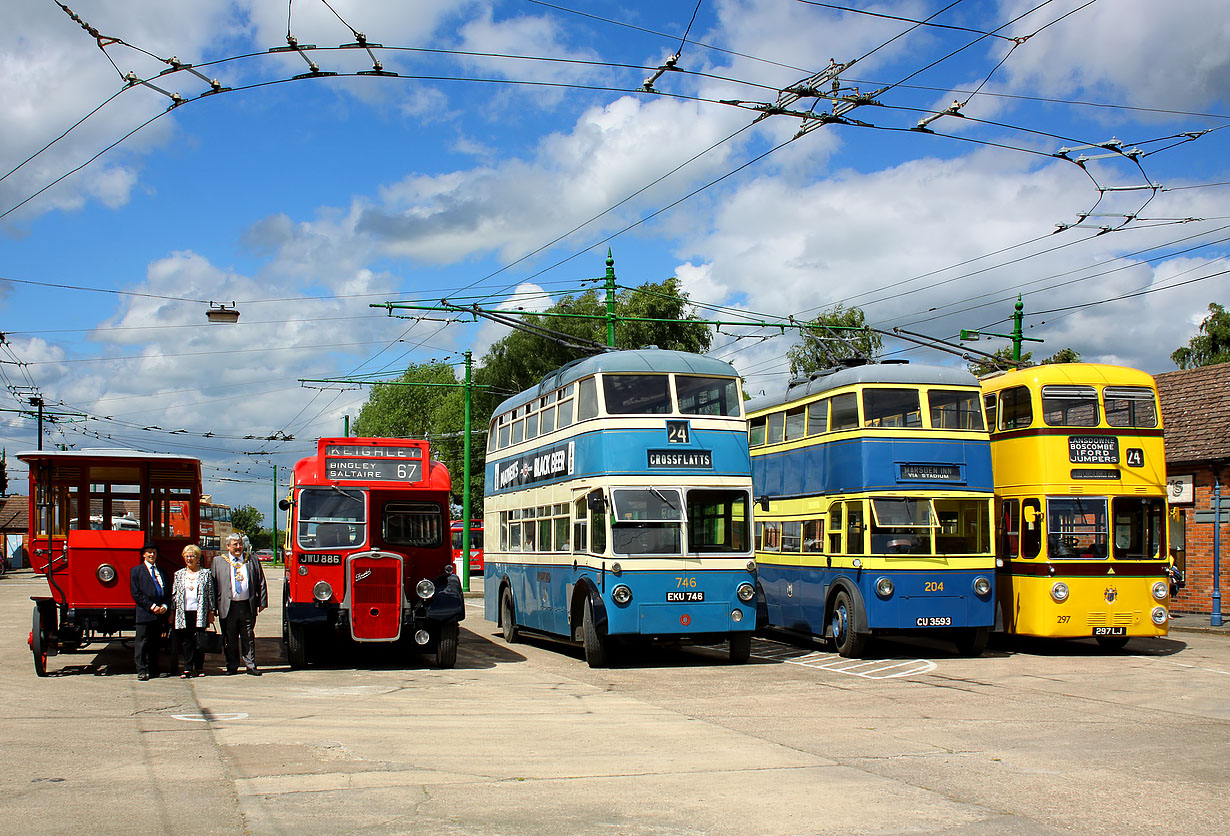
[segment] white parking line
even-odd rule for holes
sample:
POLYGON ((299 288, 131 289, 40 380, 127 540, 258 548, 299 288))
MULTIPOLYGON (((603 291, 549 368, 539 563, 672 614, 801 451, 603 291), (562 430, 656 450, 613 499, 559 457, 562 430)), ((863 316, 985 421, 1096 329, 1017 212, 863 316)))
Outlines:
POLYGON ((842 674, 877 680, 913 676, 929 673, 937 668, 937 664, 931 660, 898 658, 866 660, 846 659, 835 653, 814 651, 790 647, 774 642, 757 639, 753 646, 753 657, 842 674))

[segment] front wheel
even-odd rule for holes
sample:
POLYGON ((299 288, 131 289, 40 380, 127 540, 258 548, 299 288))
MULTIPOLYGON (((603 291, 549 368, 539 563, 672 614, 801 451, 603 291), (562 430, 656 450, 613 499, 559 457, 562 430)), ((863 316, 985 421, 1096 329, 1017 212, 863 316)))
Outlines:
POLYGON ((986 648, 990 637, 991 627, 978 627, 959 630, 955 642, 958 653, 964 656, 980 656, 986 648))
POLYGON ((47 649, 49 637, 42 615, 38 606, 36 605, 33 612, 32 630, 30 636, 30 645, 33 656, 34 665, 37 676, 42 677, 47 677, 47 660, 48 654, 47 649))
POLYGON ((500 604, 500 617, 503 639, 510 644, 516 643, 519 639, 519 634, 515 621, 515 607, 511 589, 506 587, 501 591, 500 604))
POLYGON ((730 633, 729 640, 729 658, 731 663, 736 664, 744 664, 750 659, 752 636, 751 632, 730 633))
POLYGON ((301 624, 287 623, 286 628, 288 658, 291 669, 300 669, 307 666, 307 657, 306 628, 301 624))
POLYGON ((595 622, 592 601, 587 598, 584 606, 582 630, 585 655, 589 668, 601 668, 607 666, 607 651, 605 639, 599 632, 595 622))
POLYGON ((459 626, 455 623, 449 623, 440 625, 435 648, 435 667, 443 669, 453 668, 456 663, 459 639, 459 626))
POLYGON ((860 656, 865 644, 865 637, 855 631, 852 618, 854 610, 850 599, 846 591, 840 591, 835 598, 831 618, 832 639, 836 650, 841 657, 852 658, 860 656))

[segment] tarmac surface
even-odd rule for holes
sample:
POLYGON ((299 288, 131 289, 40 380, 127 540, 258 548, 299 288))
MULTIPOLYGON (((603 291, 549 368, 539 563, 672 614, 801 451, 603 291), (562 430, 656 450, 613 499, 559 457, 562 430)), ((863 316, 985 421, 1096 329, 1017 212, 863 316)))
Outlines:
MULTIPOLYGON (((34 596, 46 588, 40 577, 19 571, 0 580, 0 760, 1 834, 463 834, 512 836, 730 834, 941 834, 945 836, 1208 836, 1223 830, 1230 810, 1230 631, 1204 629, 1201 616, 1181 617, 1169 639, 1134 640, 1122 653, 1105 653, 1092 642, 1019 642, 967 660, 940 641, 879 642, 866 660, 843 660, 820 645, 756 638, 750 665, 729 666, 724 648, 653 648, 610 669, 590 670, 576 648, 540 638, 509 646, 482 614, 481 577, 474 581, 456 669, 434 670, 426 659, 385 646, 346 647, 323 665, 292 671, 286 664, 276 603, 257 620, 261 678, 222 675, 221 657, 210 656, 205 679, 136 681, 130 647, 116 642, 50 658, 48 678, 36 678, 26 642, 34 596)), ((271 589, 280 588, 280 570, 269 570, 271 589)))

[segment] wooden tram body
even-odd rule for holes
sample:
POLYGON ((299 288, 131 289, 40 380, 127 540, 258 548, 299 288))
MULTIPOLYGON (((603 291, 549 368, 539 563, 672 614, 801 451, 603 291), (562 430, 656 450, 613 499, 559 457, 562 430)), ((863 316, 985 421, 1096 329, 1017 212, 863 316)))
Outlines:
POLYGON ((33 624, 28 640, 38 675, 46 676, 48 658, 98 642, 120 639, 135 627, 135 607, 130 590, 130 571, 141 562, 141 548, 148 540, 158 547, 159 563, 171 572, 182 567, 182 548, 199 540, 199 509, 201 493, 201 465, 197 458, 115 449, 87 449, 70 451, 44 450, 18 453, 18 458, 29 466, 29 538, 33 569, 47 579, 47 594, 34 596, 33 624))

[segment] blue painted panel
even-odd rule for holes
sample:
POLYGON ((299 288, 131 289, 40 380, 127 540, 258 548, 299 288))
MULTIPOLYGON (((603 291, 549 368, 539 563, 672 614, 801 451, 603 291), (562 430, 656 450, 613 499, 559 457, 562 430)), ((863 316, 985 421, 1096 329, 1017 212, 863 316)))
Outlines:
POLYGON ((867 626, 872 630, 919 630, 918 618, 948 618, 952 627, 992 626, 994 618, 994 589, 985 597, 976 596, 972 588, 973 580, 980 576, 988 579, 994 588, 994 572, 990 570, 935 571, 929 570, 869 570, 829 569, 821 567, 794 567, 760 564, 760 577, 771 625, 822 636, 824 625, 824 608, 830 586, 840 577, 849 578, 860 591, 866 608, 867 626), (893 595, 886 600, 876 594, 874 584, 881 577, 891 577, 895 587, 893 595), (927 590, 926 583, 942 585, 932 591, 927 590))

